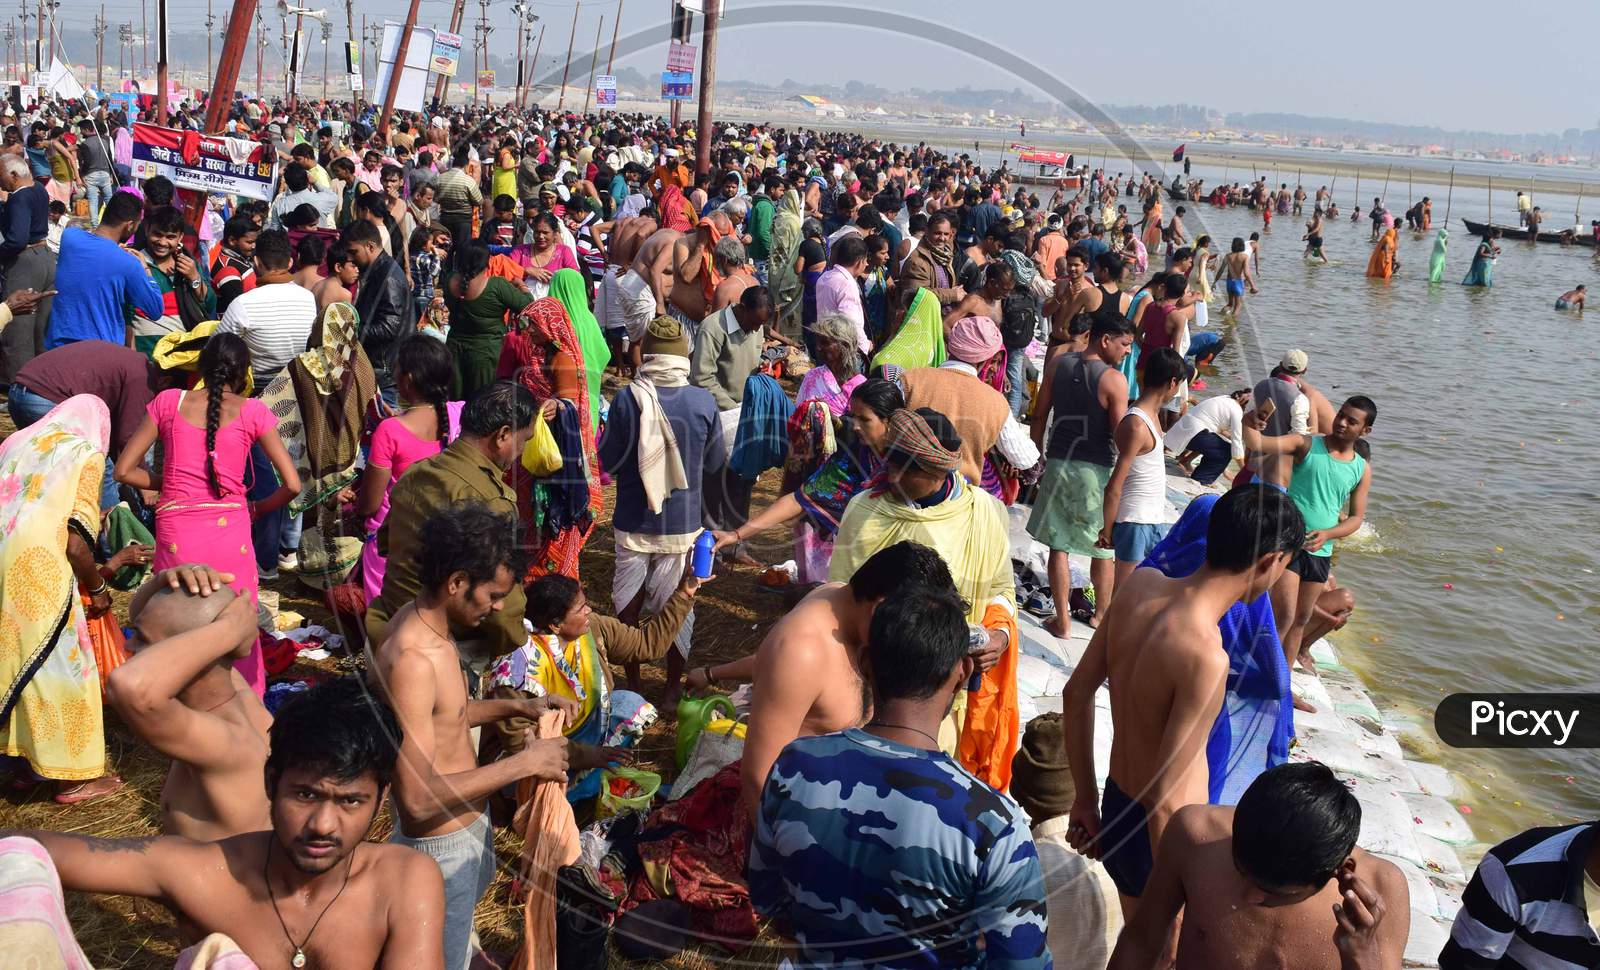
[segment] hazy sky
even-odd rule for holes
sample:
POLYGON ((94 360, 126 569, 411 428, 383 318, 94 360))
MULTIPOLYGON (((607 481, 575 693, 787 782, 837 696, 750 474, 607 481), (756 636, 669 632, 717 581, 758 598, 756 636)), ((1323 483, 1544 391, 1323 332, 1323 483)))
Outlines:
MULTIPOLYGON (((1600 6, 1589 0, 1537 0, 1520 8, 1535 15, 1508 15, 1506 5, 1477 0, 1352 0, 1323 4, 1233 0, 1220 4, 1151 0, 1137 4, 1064 2, 1051 0, 871 0, 870 9, 937 23, 1010 51, 1060 79, 1088 99, 1113 103, 1200 103, 1224 111, 1277 111, 1505 132, 1546 131, 1592 127, 1599 114, 1586 44, 1600 32, 1600 6)), ((850 27, 850 10, 815 3, 810 23, 771 24, 729 30, 722 36, 719 72, 725 77, 779 81, 866 81, 890 87, 1013 87, 1020 82, 1009 72, 924 38, 850 27)), ((653 75, 663 68, 668 0, 625 0, 619 63, 653 75)), ((544 57, 565 52, 576 3, 531 1, 546 26, 544 57)), ((601 47, 609 46, 618 0, 583 2, 575 33, 578 53, 593 47, 598 19, 606 17, 601 47)), ((510 56, 516 34, 508 0, 489 4, 495 54, 510 56)), ((404 16, 404 0, 355 0, 355 19, 404 16)), ((174 25, 203 23, 205 0, 168 0, 174 25)), ((421 0, 420 23, 447 27, 451 0, 421 0)), ((59 15, 79 25, 99 8, 83 0, 63 0, 59 15)), ((138 0, 110 0, 107 20, 140 20, 138 0)), ((336 40, 343 40, 343 0, 311 0, 315 7, 329 2, 337 19, 336 40)), ((732 0, 732 12, 756 13, 773 0, 732 0)), ((469 1, 466 35, 469 44, 479 4, 469 1)), ((219 18, 231 3, 213 0, 219 18)), ((275 32, 274 7, 262 5, 275 32)))

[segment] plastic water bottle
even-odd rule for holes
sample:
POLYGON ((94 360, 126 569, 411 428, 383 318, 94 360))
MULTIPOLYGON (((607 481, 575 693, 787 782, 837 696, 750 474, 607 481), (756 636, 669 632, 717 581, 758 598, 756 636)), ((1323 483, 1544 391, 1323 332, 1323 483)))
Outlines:
POLYGON ((697 538, 694 545, 693 568, 695 576, 701 579, 709 578, 712 574, 713 558, 713 548, 715 544, 715 537, 710 530, 704 530, 697 538))
MULTIPOLYGON (((989 637, 989 631, 980 625, 969 624, 969 654, 974 654, 982 650, 987 644, 989 637)), ((967 687, 968 693, 975 693, 981 691, 982 671, 975 671, 970 677, 967 687)))

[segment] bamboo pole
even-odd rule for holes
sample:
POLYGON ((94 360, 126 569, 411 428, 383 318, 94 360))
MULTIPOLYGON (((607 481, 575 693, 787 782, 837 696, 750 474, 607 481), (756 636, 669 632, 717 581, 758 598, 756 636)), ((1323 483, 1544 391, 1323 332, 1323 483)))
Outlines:
POLYGON ((1381 195, 1381 199, 1386 199, 1391 175, 1392 175, 1392 164, 1390 164, 1387 169, 1383 189, 1381 195))
POLYGON ((1356 173, 1355 190, 1355 196, 1353 208, 1358 213, 1361 209, 1362 205, 1360 193, 1360 172, 1359 167, 1356 173))
POLYGON ((1451 204, 1453 200, 1453 188, 1454 166, 1452 166, 1449 175, 1449 184, 1447 190, 1447 205, 1444 223, 1445 228, 1449 227, 1451 204))
POLYGON ((1580 190, 1577 201, 1575 205, 1575 210, 1574 217, 1575 225, 1581 225, 1581 204, 1584 193, 1584 184, 1580 182, 1580 190))
POLYGON ((1492 227, 1493 223, 1492 214, 1492 176, 1487 176, 1488 211, 1487 224, 1492 227))

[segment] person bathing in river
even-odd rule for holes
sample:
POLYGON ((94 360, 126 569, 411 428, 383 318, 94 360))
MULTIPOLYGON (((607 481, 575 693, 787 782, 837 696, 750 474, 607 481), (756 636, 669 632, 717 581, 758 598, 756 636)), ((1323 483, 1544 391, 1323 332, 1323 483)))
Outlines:
POLYGON ((1585 306, 1586 294, 1586 285, 1579 285, 1558 297, 1555 303, 1555 310, 1575 310, 1581 313, 1585 306))

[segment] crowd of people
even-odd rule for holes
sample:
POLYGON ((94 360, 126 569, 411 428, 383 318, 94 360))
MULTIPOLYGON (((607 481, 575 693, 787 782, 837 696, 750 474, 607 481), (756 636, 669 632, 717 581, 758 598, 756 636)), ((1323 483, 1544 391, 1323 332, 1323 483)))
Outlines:
MULTIPOLYGON (((122 840, 38 830, 0 840, 0 864, 50 931, 38 952, 80 961, 59 889, 157 898, 178 916, 190 966, 485 966, 473 914, 497 872, 496 826, 522 836, 523 966, 555 966, 562 886, 583 880, 661 951, 673 926, 737 949, 766 923, 798 965, 1397 968, 1408 934, 1407 882, 1394 866, 1357 848, 1361 806, 1327 767, 1289 761, 1289 671, 1355 608, 1331 570, 1333 546, 1364 523, 1377 404, 1357 393, 1336 406, 1307 380, 1309 356, 1295 348, 1257 385, 1200 397, 1221 341, 1209 312, 1237 316, 1258 286, 1259 237, 1218 245, 1163 213, 1161 180, 1095 170, 1046 198, 967 157, 855 135, 730 124, 698 133, 649 116, 451 108, 398 116, 386 132, 342 106, 235 100, 226 132, 263 141, 279 173, 272 199, 200 195, 128 173, 124 117, 51 103, 10 119, 0 151, 4 376, 14 431, 0 447, 0 739, 15 780, 70 807, 123 785, 108 759, 103 706, 169 762, 158 836, 122 840), (657 718, 683 718, 692 694, 749 684, 742 748, 633 823, 578 827, 615 795, 616 769, 657 718), (723 570, 753 565, 756 535, 793 531, 787 607, 747 658, 696 664, 695 609, 707 544, 723 570), (265 582, 292 574, 338 609, 362 672, 282 696, 265 582), (1018 723, 1023 606, 1063 639, 1076 619, 1093 630, 1057 713, 1018 723), (1008 506, 1048 550, 1048 583, 1020 604, 1008 506), (595 611, 583 579, 586 544, 604 521, 613 534, 612 617, 595 611), (1239 472, 1167 522, 1168 455, 1202 486, 1239 472), (1113 737, 1103 793, 1094 774, 1095 694, 1109 682, 1113 737), (1240 703, 1259 711, 1253 730, 1214 740, 1240 703), (385 804, 395 824, 386 845, 367 840, 385 804), (664 691, 645 697, 644 664, 664 666, 664 691), (780 498, 751 509, 763 474, 780 498), (120 625, 110 590, 135 591, 120 625)), ((1475 879, 1444 966, 1510 966, 1552 934, 1517 898, 1581 900, 1515 852, 1475 879)), ((1541 839, 1600 872, 1588 830, 1541 839)), ((174 123, 197 129, 199 107, 184 104, 174 123)))

